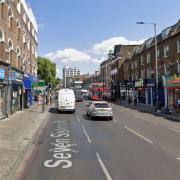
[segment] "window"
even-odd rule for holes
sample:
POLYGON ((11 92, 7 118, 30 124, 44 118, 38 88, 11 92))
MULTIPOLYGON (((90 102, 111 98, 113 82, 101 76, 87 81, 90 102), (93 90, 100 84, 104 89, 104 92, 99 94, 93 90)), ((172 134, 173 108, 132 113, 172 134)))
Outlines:
POLYGON ((25 15, 24 13, 23 18, 24 23, 26 23, 26 13, 25 15))
POLYGON ((165 66, 164 64, 164 74, 166 75, 170 75, 170 72, 171 68, 170 64, 166 64, 165 66))
POLYGON ((151 61, 151 54, 149 52, 147 55, 147 63, 150 63, 151 61))
POLYGON ((168 57, 169 55, 169 45, 165 45, 167 46, 164 46, 164 57, 168 57))
POLYGON ((137 68, 137 61, 135 61, 135 68, 137 68))
POLYGON ((141 54, 140 61, 141 61, 141 65, 144 65, 144 59, 142 55, 141 54))
POLYGON ((147 71, 147 79, 151 79, 152 77, 152 73, 151 68, 148 68, 147 71))
POLYGON ((178 59, 177 61, 177 72, 179 75, 180 71, 180 61, 178 59))
POLYGON ((13 45, 11 40, 8 40, 8 46, 9 50, 12 50, 13 49, 13 45))
POLYGON ((177 53, 180 53, 180 40, 178 40, 177 43, 177 53))
POLYGON ((145 70, 143 68, 141 71, 141 79, 144 79, 145 77, 145 70))
POLYGON ((134 67, 133 62, 131 65, 131 69, 135 68, 134 67))
POLYGON ((157 59, 160 59, 160 49, 158 49, 157 52, 157 59))
POLYGON ((0 42, 3 42, 4 40, 4 36, 2 31, 0 29, 0 42))
POLYGON ((17 9, 20 15, 21 11, 21 4, 20 0, 19 0, 17 4, 17 9))

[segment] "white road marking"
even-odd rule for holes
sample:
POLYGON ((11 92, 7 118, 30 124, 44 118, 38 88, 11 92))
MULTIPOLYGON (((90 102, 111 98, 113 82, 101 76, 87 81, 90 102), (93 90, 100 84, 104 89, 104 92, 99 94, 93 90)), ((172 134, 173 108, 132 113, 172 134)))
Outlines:
POLYGON ((176 158, 176 159, 180 161, 180 158, 176 158))
POLYGON ((113 119, 114 122, 117 122, 117 120, 113 119))
POLYGON ((80 123, 81 123, 81 122, 80 118, 76 115, 76 117, 80 123))
POLYGON ((152 144, 154 143, 143 136, 134 131, 126 126, 124 128, 130 131, 136 135, 140 137, 146 141, 152 144))
POLYGON ((82 124, 81 126, 86 137, 89 143, 91 144, 92 142, 86 130, 85 129, 85 128, 82 124))
POLYGON ((99 163, 105 175, 107 180, 112 180, 112 178, 104 164, 101 158, 100 157, 99 153, 96 153, 96 156, 99 163))
POLYGON ((180 130, 178 130, 174 128, 168 128, 168 129, 178 133, 180 133, 180 130))

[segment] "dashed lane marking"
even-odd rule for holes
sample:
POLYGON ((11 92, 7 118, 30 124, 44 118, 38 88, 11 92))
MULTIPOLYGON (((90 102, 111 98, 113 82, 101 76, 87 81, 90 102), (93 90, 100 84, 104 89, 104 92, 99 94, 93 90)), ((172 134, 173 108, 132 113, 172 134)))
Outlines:
POLYGON ((101 158, 98 152, 97 154, 96 152, 96 156, 99 163, 105 175, 107 180, 112 180, 112 178, 106 167, 101 158))
POLYGON ((152 144, 153 144, 153 142, 143 136, 136 132, 126 126, 124 128, 131 132, 140 137, 146 141, 152 144))
POLYGON ((80 118, 76 115, 76 117, 80 123, 81 123, 81 122, 80 118))
POLYGON ((85 135, 89 143, 91 144, 92 142, 86 130, 85 131, 85 127, 82 125, 81 125, 83 132, 85 135))

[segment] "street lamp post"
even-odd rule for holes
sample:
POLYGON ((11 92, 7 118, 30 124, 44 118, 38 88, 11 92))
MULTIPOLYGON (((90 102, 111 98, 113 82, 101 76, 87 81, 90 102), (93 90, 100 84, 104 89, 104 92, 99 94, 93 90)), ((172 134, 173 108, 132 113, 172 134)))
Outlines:
POLYGON ((155 72, 156 76, 156 105, 155 110, 157 111, 159 109, 158 102, 158 82, 159 84, 158 79, 158 62, 157 47, 157 42, 156 27, 156 23, 148 22, 138 22, 135 24, 152 24, 154 26, 154 30, 155 44, 155 70, 156 74, 155 72))

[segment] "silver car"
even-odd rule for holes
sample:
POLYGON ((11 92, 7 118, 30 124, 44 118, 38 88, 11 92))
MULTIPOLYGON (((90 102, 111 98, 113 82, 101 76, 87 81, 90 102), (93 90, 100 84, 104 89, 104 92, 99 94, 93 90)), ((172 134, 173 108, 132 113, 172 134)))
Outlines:
POLYGON ((86 105, 86 108, 87 116, 91 117, 89 118, 92 119, 96 117, 105 117, 111 120, 113 119, 113 114, 111 106, 106 102, 104 101, 91 101, 90 103, 86 105))

